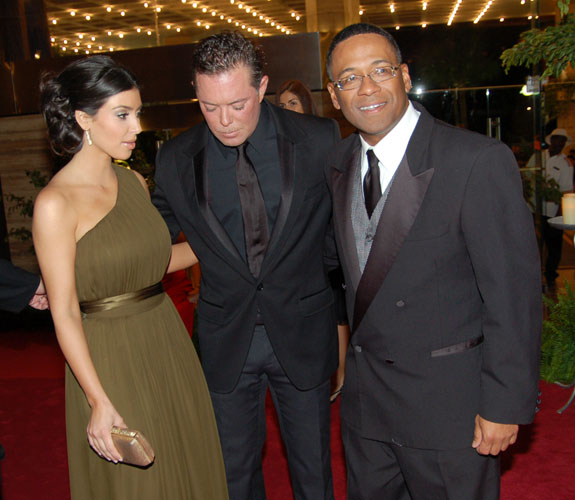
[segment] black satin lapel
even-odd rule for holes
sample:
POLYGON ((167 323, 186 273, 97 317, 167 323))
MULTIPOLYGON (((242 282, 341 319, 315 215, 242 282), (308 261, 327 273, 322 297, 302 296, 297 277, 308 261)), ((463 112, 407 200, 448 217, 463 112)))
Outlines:
MULTIPOLYGON (((352 204, 354 176, 356 172, 359 152, 361 148, 357 146, 350 155, 346 155, 347 159, 343 168, 338 169, 332 168, 333 212, 334 227, 336 235, 342 235, 338 239, 343 249, 340 259, 346 261, 342 264, 351 272, 349 274, 356 279, 360 274, 360 269, 352 222, 352 204)), ((353 284, 354 289, 358 286, 357 282, 353 284)))
POLYGON ((207 224, 219 242, 231 255, 236 262, 236 267, 243 272, 244 270, 247 277, 253 278, 249 271, 247 265, 241 257, 236 247, 220 222, 213 212, 208 202, 208 198, 207 159, 203 148, 194 157, 194 168, 196 193, 200 211, 207 224))
POLYGON ((263 261, 260 275, 260 279, 265 274, 272 264, 274 257, 276 257, 281 248, 279 244, 283 235, 285 235, 285 229, 289 217, 295 202, 294 197, 295 161, 294 144, 282 135, 278 134, 277 139, 280 162, 280 172, 282 185, 279 208, 267 251, 263 261))
POLYGON ((356 293, 352 331, 356 330, 377 293, 380 289, 404 242, 418 213, 435 169, 429 169, 416 176, 412 176, 406 158, 404 157, 389 192, 378 226, 369 256, 356 293))

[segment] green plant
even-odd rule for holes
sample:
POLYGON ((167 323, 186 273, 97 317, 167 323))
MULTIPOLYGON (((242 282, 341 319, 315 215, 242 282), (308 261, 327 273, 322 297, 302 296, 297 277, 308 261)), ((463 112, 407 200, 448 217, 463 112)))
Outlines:
POLYGON ((541 378, 548 382, 559 382, 568 384, 575 381, 575 296, 571 287, 566 283, 566 294, 558 294, 556 302, 547 297, 543 298, 549 310, 548 319, 543 322, 543 327, 541 343, 541 378))
POLYGON ((522 177, 524 197, 526 201, 534 213, 536 211, 535 200, 535 195, 536 189, 539 194, 543 202, 550 201, 558 204, 561 202, 562 194, 560 187, 556 180, 551 178, 547 178, 539 172, 534 173, 530 172, 522 172, 522 177))
MULTIPOLYGON (((6 200, 12 204, 8 208, 8 213, 17 213, 26 217, 33 217, 34 198, 32 197, 18 196, 10 193, 5 195, 6 200)), ((31 184, 36 188, 43 188, 48 182, 48 176, 37 170, 26 170, 25 172, 31 184)), ((31 231, 27 227, 22 226, 11 228, 8 233, 8 236, 23 241, 29 241, 32 237, 31 231)))
POLYGON ((546 65, 542 77, 551 76, 558 77, 568 64, 575 68, 575 16, 568 13, 570 0, 557 0, 557 5, 561 14, 561 22, 554 26, 550 26, 542 30, 535 28, 521 34, 521 41, 502 53, 501 58, 506 73, 513 66, 523 66, 529 68, 542 62, 546 65))

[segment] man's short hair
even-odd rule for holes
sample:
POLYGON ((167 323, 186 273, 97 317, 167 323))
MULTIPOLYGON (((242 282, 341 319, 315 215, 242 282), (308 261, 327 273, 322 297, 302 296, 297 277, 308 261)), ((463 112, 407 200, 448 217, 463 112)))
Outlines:
POLYGON ((218 34, 212 35, 201 40, 196 48, 192 57, 192 80, 195 86, 197 74, 214 75, 224 73, 244 65, 252 71, 252 85, 258 89, 262 78, 264 63, 262 50, 237 32, 225 31, 218 34))
POLYGON ((387 31, 377 26, 366 23, 357 23, 348 26, 337 34, 332 41, 328 50, 326 64, 327 73, 330 80, 333 80, 333 76, 331 72, 331 65, 333 52, 337 45, 347 39, 357 35, 366 34, 376 34, 384 37, 391 45, 395 53, 397 60, 397 65, 402 63, 401 51, 394 37, 387 31))

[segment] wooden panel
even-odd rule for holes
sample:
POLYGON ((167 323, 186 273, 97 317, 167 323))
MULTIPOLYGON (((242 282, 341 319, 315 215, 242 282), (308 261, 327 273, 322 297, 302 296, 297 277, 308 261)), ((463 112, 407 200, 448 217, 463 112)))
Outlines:
MULTIPOLYGON (((13 228, 23 227, 31 230, 31 218, 10 210, 14 203, 7 201, 6 196, 10 194, 34 199, 40 189, 32 185, 26 171, 37 170, 48 176, 51 172, 52 166, 51 155, 46 137, 46 130, 42 117, 38 114, 25 116, 0 118, 0 173, 4 198, 8 232, 13 228)), ((31 249, 32 241, 20 241, 11 237, 9 241, 11 255, 13 263, 31 271, 36 272, 38 268, 35 257, 31 249)))
MULTIPOLYGON (((190 102, 195 96, 191 82, 191 70, 189 62, 195 48, 194 44, 167 46, 118 52, 113 54, 113 58, 133 71, 142 85, 141 91, 143 102, 147 104, 165 104, 186 101, 190 102)), ((315 33, 305 33, 300 35, 271 37, 255 40, 262 46, 267 64, 265 71, 270 77, 270 86, 267 92, 273 92, 285 79, 292 78, 303 80, 314 90, 322 88, 322 72, 319 42, 319 35, 315 33)), ((14 66, 15 105, 10 104, 4 109, 0 107, 0 115, 37 113, 39 109, 38 90, 40 75, 45 71, 60 71, 73 60, 79 57, 57 57, 57 58, 26 61, 18 61, 14 66)), ((0 100, 0 106, 7 105, 0 100)))

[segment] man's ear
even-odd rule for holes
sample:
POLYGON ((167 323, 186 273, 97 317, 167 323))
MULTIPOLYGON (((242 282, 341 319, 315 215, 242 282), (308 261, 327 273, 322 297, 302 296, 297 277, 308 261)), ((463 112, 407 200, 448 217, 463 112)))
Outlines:
POLYGON ((412 86, 411 80, 408 67, 407 64, 403 63, 400 66, 401 75, 404 85, 406 92, 408 92, 411 90, 412 86))
POLYGON ((327 85, 327 89, 330 95, 332 101, 332 105, 333 105, 335 109, 340 110, 341 108, 337 98, 336 90, 334 84, 330 81, 327 85))
POLYGON ((263 75, 261 79, 260 84, 258 90, 259 98, 259 102, 261 103, 264 97, 266 92, 269 80, 269 78, 267 75, 263 75))
POLYGON ((83 130, 89 130, 91 126, 92 121, 92 117, 85 112, 84 111, 76 110, 74 114, 77 122, 83 130))

